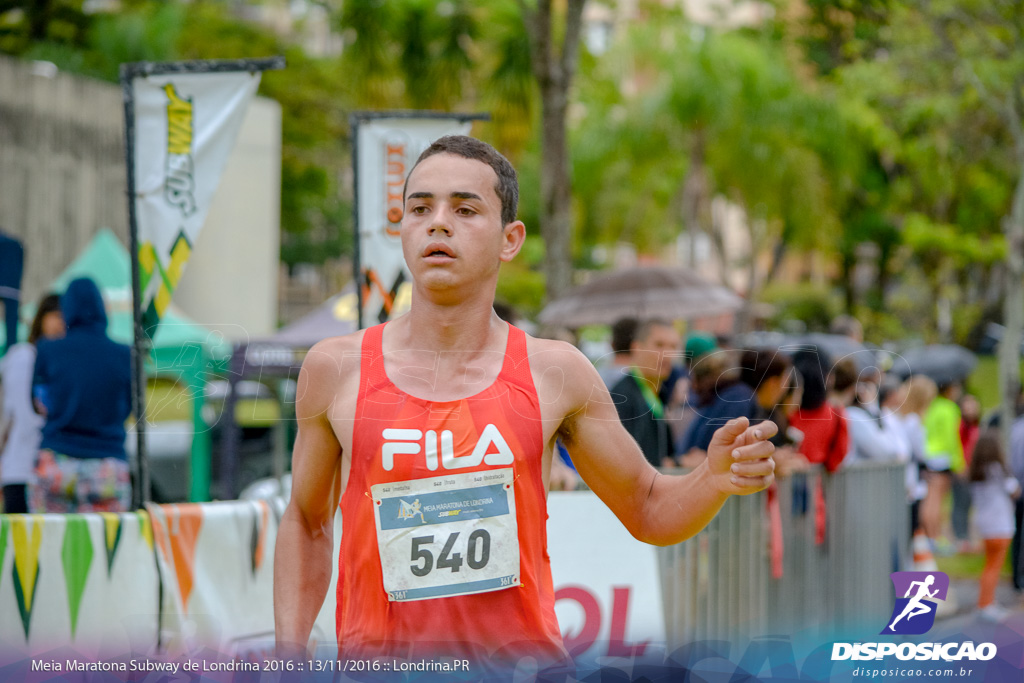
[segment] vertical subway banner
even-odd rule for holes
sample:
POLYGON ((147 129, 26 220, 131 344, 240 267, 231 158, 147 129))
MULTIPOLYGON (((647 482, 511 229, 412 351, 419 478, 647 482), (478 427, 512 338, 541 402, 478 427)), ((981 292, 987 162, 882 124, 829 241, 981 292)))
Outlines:
POLYGON ((227 159, 234 145, 247 108, 258 87, 260 71, 216 71, 193 73, 160 73, 135 76, 132 80, 135 125, 134 150, 134 180, 139 252, 139 269, 143 326, 146 330, 159 321, 168 306, 203 225, 227 159))
POLYGON ((441 115, 419 117, 404 115, 392 118, 382 117, 360 119, 358 124, 356 165, 358 196, 357 222, 358 226, 359 281, 363 306, 361 320, 364 327, 385 321, 408 308, 408 275, 401 247, 399 230, 403 212, 403 189, 406 177, 421 152, 440 136, 455 134, 469 134, 471 122, 441 115))

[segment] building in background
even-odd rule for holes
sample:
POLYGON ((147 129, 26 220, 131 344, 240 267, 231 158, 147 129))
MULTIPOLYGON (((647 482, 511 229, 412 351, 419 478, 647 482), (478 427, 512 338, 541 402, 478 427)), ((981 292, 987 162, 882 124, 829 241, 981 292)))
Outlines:
MULTIPOLYGON (((122 93, 118 86, 57 71, 53 64, 0 57, 0 200, 0 227, 23 242, 26 251, 22 301, 33 303, 101 228, 110 228, 127 247, 128 241, 122 93)), ((281 112, 277 102, 258 97, 250 106, 197 245, 183 275, 173 303, 194 320, 220 328, 230 340, 270 334, 278 325, 281 112)))

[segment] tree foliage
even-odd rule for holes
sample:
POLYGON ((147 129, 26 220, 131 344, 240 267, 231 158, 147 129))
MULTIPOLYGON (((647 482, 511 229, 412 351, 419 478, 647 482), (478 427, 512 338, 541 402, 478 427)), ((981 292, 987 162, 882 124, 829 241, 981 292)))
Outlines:
POLYGON ((591 240, 634 242, 641 251, 655 253, 687 231, 708 234, 724 263, 734 263, 744 256, 728 253, 719 227, 711 222, 710 203, 713 196, 723 196, 744 209, 753 253, 770 252, 777 256, 766 270, 748 255, 744 259, 755 287, 770 276, 786 248, 832 249, 831 237, 840 232, 839 208, 848 201, 861 161, 853 145, 836 145, 836 140, 850 139, 853 126, 835 98, 804 84, 778 41, 766 33, 697 30, 677 11, 652 8, 652 21, 635 24, 604 60, 594 65, 579 96, 586 112, 576 134, 577 193, 582 235, 591 240))
POLYGON ((1000 290, 1024 244, 1013 232, 1017 204, 1024 236, 1024 7, 1016 0, 772 0, 774 19, 741 29, 694 25, 674 4, 641 0, 632 19, 616 23, 608 51, 575 50, 582 2, 541 0, 351 0, 323 3, 344 43, 340 56, 311 57, 297 44, 237 14, 239 7, 258 3, 122 1, 118 12, 91 12, 81 0, 0 1, 0 52, 55 62, 60 68, 114 81, 121 61, 286 55, 288 69, 265 74, 260 91, 283 105, 282 258, 288 264, 325 261, 351 251, 349 112, 355 109, 400 108, 491 112, 492 120, 474 129, 516 163, 523 188, 520 214, 532 234, 541 231, 516 267, 503 274, 502 294, 526 310, 535 310, 544 296, 565 287, 572 267, 593 267, 595 247, 627 242, 655 257, 688 233, 707 235, 724 263, 746 268, 754 289, 768 284, 773 298, 793 289, 772 284, 788 254, 817 252, 832 257, 834 282, 847 311, 862 312, 882 329, 915 328, 926 338, 961 332, 940 327, 940 307, 976 306, 989 319, 1002 319, 1000 290), (726 198, 746 214, 750 254, 730 254, 710 209, 715 197, 726 198), (876 274, 864 286, 864 267, 876 274))

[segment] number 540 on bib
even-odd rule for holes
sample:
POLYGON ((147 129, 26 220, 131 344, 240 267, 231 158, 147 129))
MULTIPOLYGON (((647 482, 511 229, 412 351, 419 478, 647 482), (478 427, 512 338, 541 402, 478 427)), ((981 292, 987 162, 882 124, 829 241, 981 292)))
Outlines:
POLYGON ((372 486, 378 542, 385 589, 391 601, 420 600, 493 591, 519 585, 519 550, 512 468, 505 468, 372 486))

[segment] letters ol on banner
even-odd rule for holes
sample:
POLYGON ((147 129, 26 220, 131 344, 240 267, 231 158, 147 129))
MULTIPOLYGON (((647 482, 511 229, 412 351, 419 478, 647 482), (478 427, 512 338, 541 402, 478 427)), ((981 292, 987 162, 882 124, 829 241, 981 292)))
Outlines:
POLYGON ((133 93, 134 131, 133 179, 143 326, 147 330, 159 321, 169 304, 204 222, 229 154, 234 145, 247 108, 258 87, 261 75, 260 70, 162 71, 134 73, 131 82, 133 93))
POLYGON ((399 231, 403 213, 403 189, 406 178, 420 153, 436 139, 445 135, 469 133, 472 119, 485 118, 479 115, 457 115, 425 112, 355 113, 352 118, 356 142, 355 167, 357 195, 356 215, 359 295, 362 303, 361 323, 363 327, 385 321, 409 308, 408 275, 401 248, 399 231))

